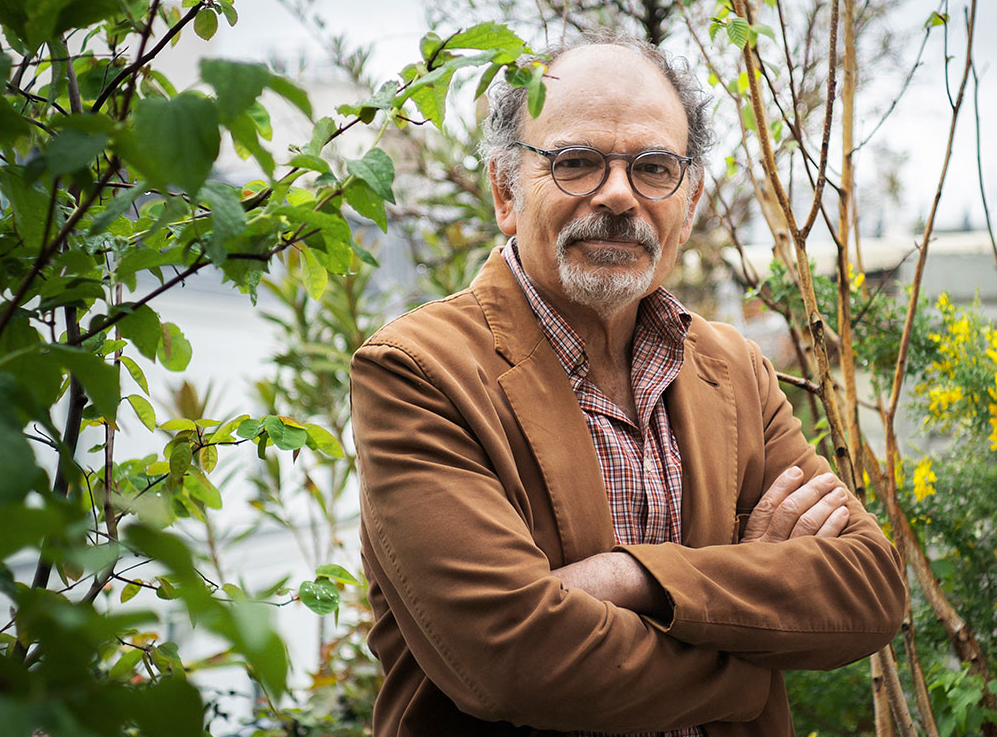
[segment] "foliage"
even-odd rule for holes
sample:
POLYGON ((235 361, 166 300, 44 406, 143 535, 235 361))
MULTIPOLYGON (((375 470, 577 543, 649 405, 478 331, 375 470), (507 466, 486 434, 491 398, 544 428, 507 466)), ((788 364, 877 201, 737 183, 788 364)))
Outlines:
POLYGON ((202 735, 204 718, 202 696, 186 677, 197 666, 159 636, 160 615, 135 606, 164 599, 222 644, 211 664, 234 663, 246 668, 273 705, 288 688, 285 646, 271 625, 272 604, 298 599, 321 615, 338 611, 341 586, 358 583, 348 572, 319 560, 315 577, 292 592, 254 591, 203 576, 200 556, 170 528, 183 519, 207 523, 224 499, 213 475, 226 448, 252 442, 261 458, 274 458, 267 448, 332 458, 342 455, 340 438, 321 425, 285 414, 157 417, 144 365, 184 371, 194 351, 180 326, 159 317, 155 298, 198 274, 214 273, 255 302, 260 279, 277 262, 304 264, 308 294, 319 297, 333 275, 353 273, 373 257, 358 243, 344 206, 384 228, 385 202, 394 202, 394 163, 377 144, 387 128, 420 113, 441 127, 450 79, 458 68, 484 67, 489 80, 502 70, 513 83, 530 86, 535 114, 542 102, 541 63, 516 66, 525 44, 498 24, 469 28, 446 38, 426 37, 421 58, 367 99, 317 119, 304 90, 261 65, 210 59, 200 62, 200 90, 179 90, 151 64, 185 29, 210 39, 222 18, 231 26, 238 16, 230 0, 185 0, 181 9, 152 0, 62 0, 57 5, 14 0, 0 6, 6 52, 0 55, 4 94, 0 101, 0 410, 0 515, 4 520, 0 588, 14 615, 0 634, 0 707, 7 733, 66 735, 202 735), (267 149, 269 116, 259 99, 267 89, 314 122, 314 135, 283 162, 267 149), (133 416, 144 428, 168 433, 161 452, 130 460, 115 456, 114 438, 133 416), (378 128, 365 154, 334 166, 323 156, 326 146, 350 129, 367 124, 378 128), (234 187, 212 175, 226 140, 241 157, 256 161, 263 178, 234 187), (88 427, 104 439, 84 454, 77 444, 88 427), (32 557, 37 561, 31 582, 17 580, 32 557))
MULTIPOLYGON (((917 534, 931 554, 932 569, 956 607, 973 628, 991 663, 997 662, 997 574, 997 499, 992 491, 997 488, 997 338, 997 329, 982 316, 979 306, 956 307, 943 292, 935 304, 940 315, 938 330, 928 335, 935 348, 935 359, 924 367, 913 390, 910 411, 929 441, 923 451, 911 453, 903 468, 905 480, 901 490, 917 534)), ((930 616, 924 615, 924 630, 935 645, 944 648, 944 638, 930 616)))
POLYGON ((937 667, 929 673, 928 682, 934 710, 938 717, 938 729, 940 737, 962 737, 979 734, 984 722, 997 720, 997 712, 980 705, 985 687, 993 693, 997 693, 997 683, 984 684, 982 677, 969 673, 969 667, 965 666, 959 672, 937 667))

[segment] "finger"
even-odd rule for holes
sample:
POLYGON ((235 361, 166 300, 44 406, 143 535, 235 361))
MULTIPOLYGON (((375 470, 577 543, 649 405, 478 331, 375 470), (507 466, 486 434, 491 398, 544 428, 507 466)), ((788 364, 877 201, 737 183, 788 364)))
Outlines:
POLYGON ((802 536, 815 535, 836 511, 844 507, 848 498, 844 488, 837 487, 816 501, 811 508, 800 516, 790 535, 791 538, 802 536))
POLYGON ((815 534, 815 537, 833 538, 839 536, 847 525, 850 518, 850 513, 846 505, 838 508, 829 516, 827 520, 815 534))
POLYGON ((787 497, 778 507, 773 514, 768 528, 764 536, 771 541, 782 541, 787 540, 801 517, 813 508, 818 501, 840 484, 834 474, 826 473, 812 479, 787 497))
POLYGON ((781 473, 759 500, 750 514, 741 542, 747 542, 759 539, 764 535, 770 523, 772 515, 781 503, 793 492, 798 489, 803 476, 802 470, 794 465, 781 473))

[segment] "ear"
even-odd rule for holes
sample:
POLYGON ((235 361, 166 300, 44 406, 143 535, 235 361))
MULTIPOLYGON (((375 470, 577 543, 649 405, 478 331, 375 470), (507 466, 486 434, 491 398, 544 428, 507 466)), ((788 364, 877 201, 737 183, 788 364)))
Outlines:
POLYGON ((680 239, 680 243, 685 243, 688 239, 691 233, 696 208, 704 190, 705 172, 700 172, 696 189, 689 200, 685 218, 680 239))
POLYGON ((508 236, 516 235, 516 212, 511 191, 499 179, 494 161, 489 163, 489 179, 496 215, 497 224, 502 232, 508 236))

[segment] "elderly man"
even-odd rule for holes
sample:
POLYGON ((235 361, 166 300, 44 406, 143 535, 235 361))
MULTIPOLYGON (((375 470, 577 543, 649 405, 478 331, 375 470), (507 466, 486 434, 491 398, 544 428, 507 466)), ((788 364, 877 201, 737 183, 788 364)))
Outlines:
POLYGON ((354 427, 362 481, 362 548, 376 622, 368 640, 387 676, 373 714, 376 737, 454 737, 564 734, 721 735, 793 735, 781 669, 837 667, 885 646, 899 627, 905 593, 897 555, 869 514, 848 494, 804 438, 767 360, 732 329, 689 314, 661 287, 689 233, 702 186, 702 155, 709 138, 698 86, 653 48, 621 40, 555 51, 548 73, 546 105, 536 120, 525 114, 523 92, 505 88, 494 98, 489 123, 489 166, 498 224, 511 240, 492 254, 469 289, 406 314, 377 333, 356 355, 352 366, 354 427))

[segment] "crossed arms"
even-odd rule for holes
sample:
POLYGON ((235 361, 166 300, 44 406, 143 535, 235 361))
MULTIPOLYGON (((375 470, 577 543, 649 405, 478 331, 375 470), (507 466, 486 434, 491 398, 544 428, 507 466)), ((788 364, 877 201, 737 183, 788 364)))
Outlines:
MULTIPOLYGON (((433 354, 389 338, 360 350, 352 364, 354 423, 362 475, 362 513, 368 574, 381 591, 405 644, 421 671, 464 712, 479 718, 560 730, 640 731, 755 718, 768 701, 774 667, 834 667, 867 654, 889 640, 898 625, 904 594, 895 552, 856 500, 847 497, 849 519, 837 535, 842 513, 829 512, 813 533, 792 536, 795 526, 813 519, 797 513, 787 536, 784 515, 753 514, 745 533, 758 536, 749 544, 688 548, 675 544, 626 546, 615 553, 636 562, 654 600, 645 606, 590 593, 569 567, 556 567, 558 528, 590 533, 598 543, 585 561, 610 549, 612 533, 571 509, 554 509, 530 480, 528 465, 535 463, 486 368, 471 361, 433 359, 433 354), (665 600, 672 619, 659 613, 665 600)), ((388 652, 386 670, 400 662, 388 652)), ((812 462, 806 473, 815 474, 820 466, 812 462)))

